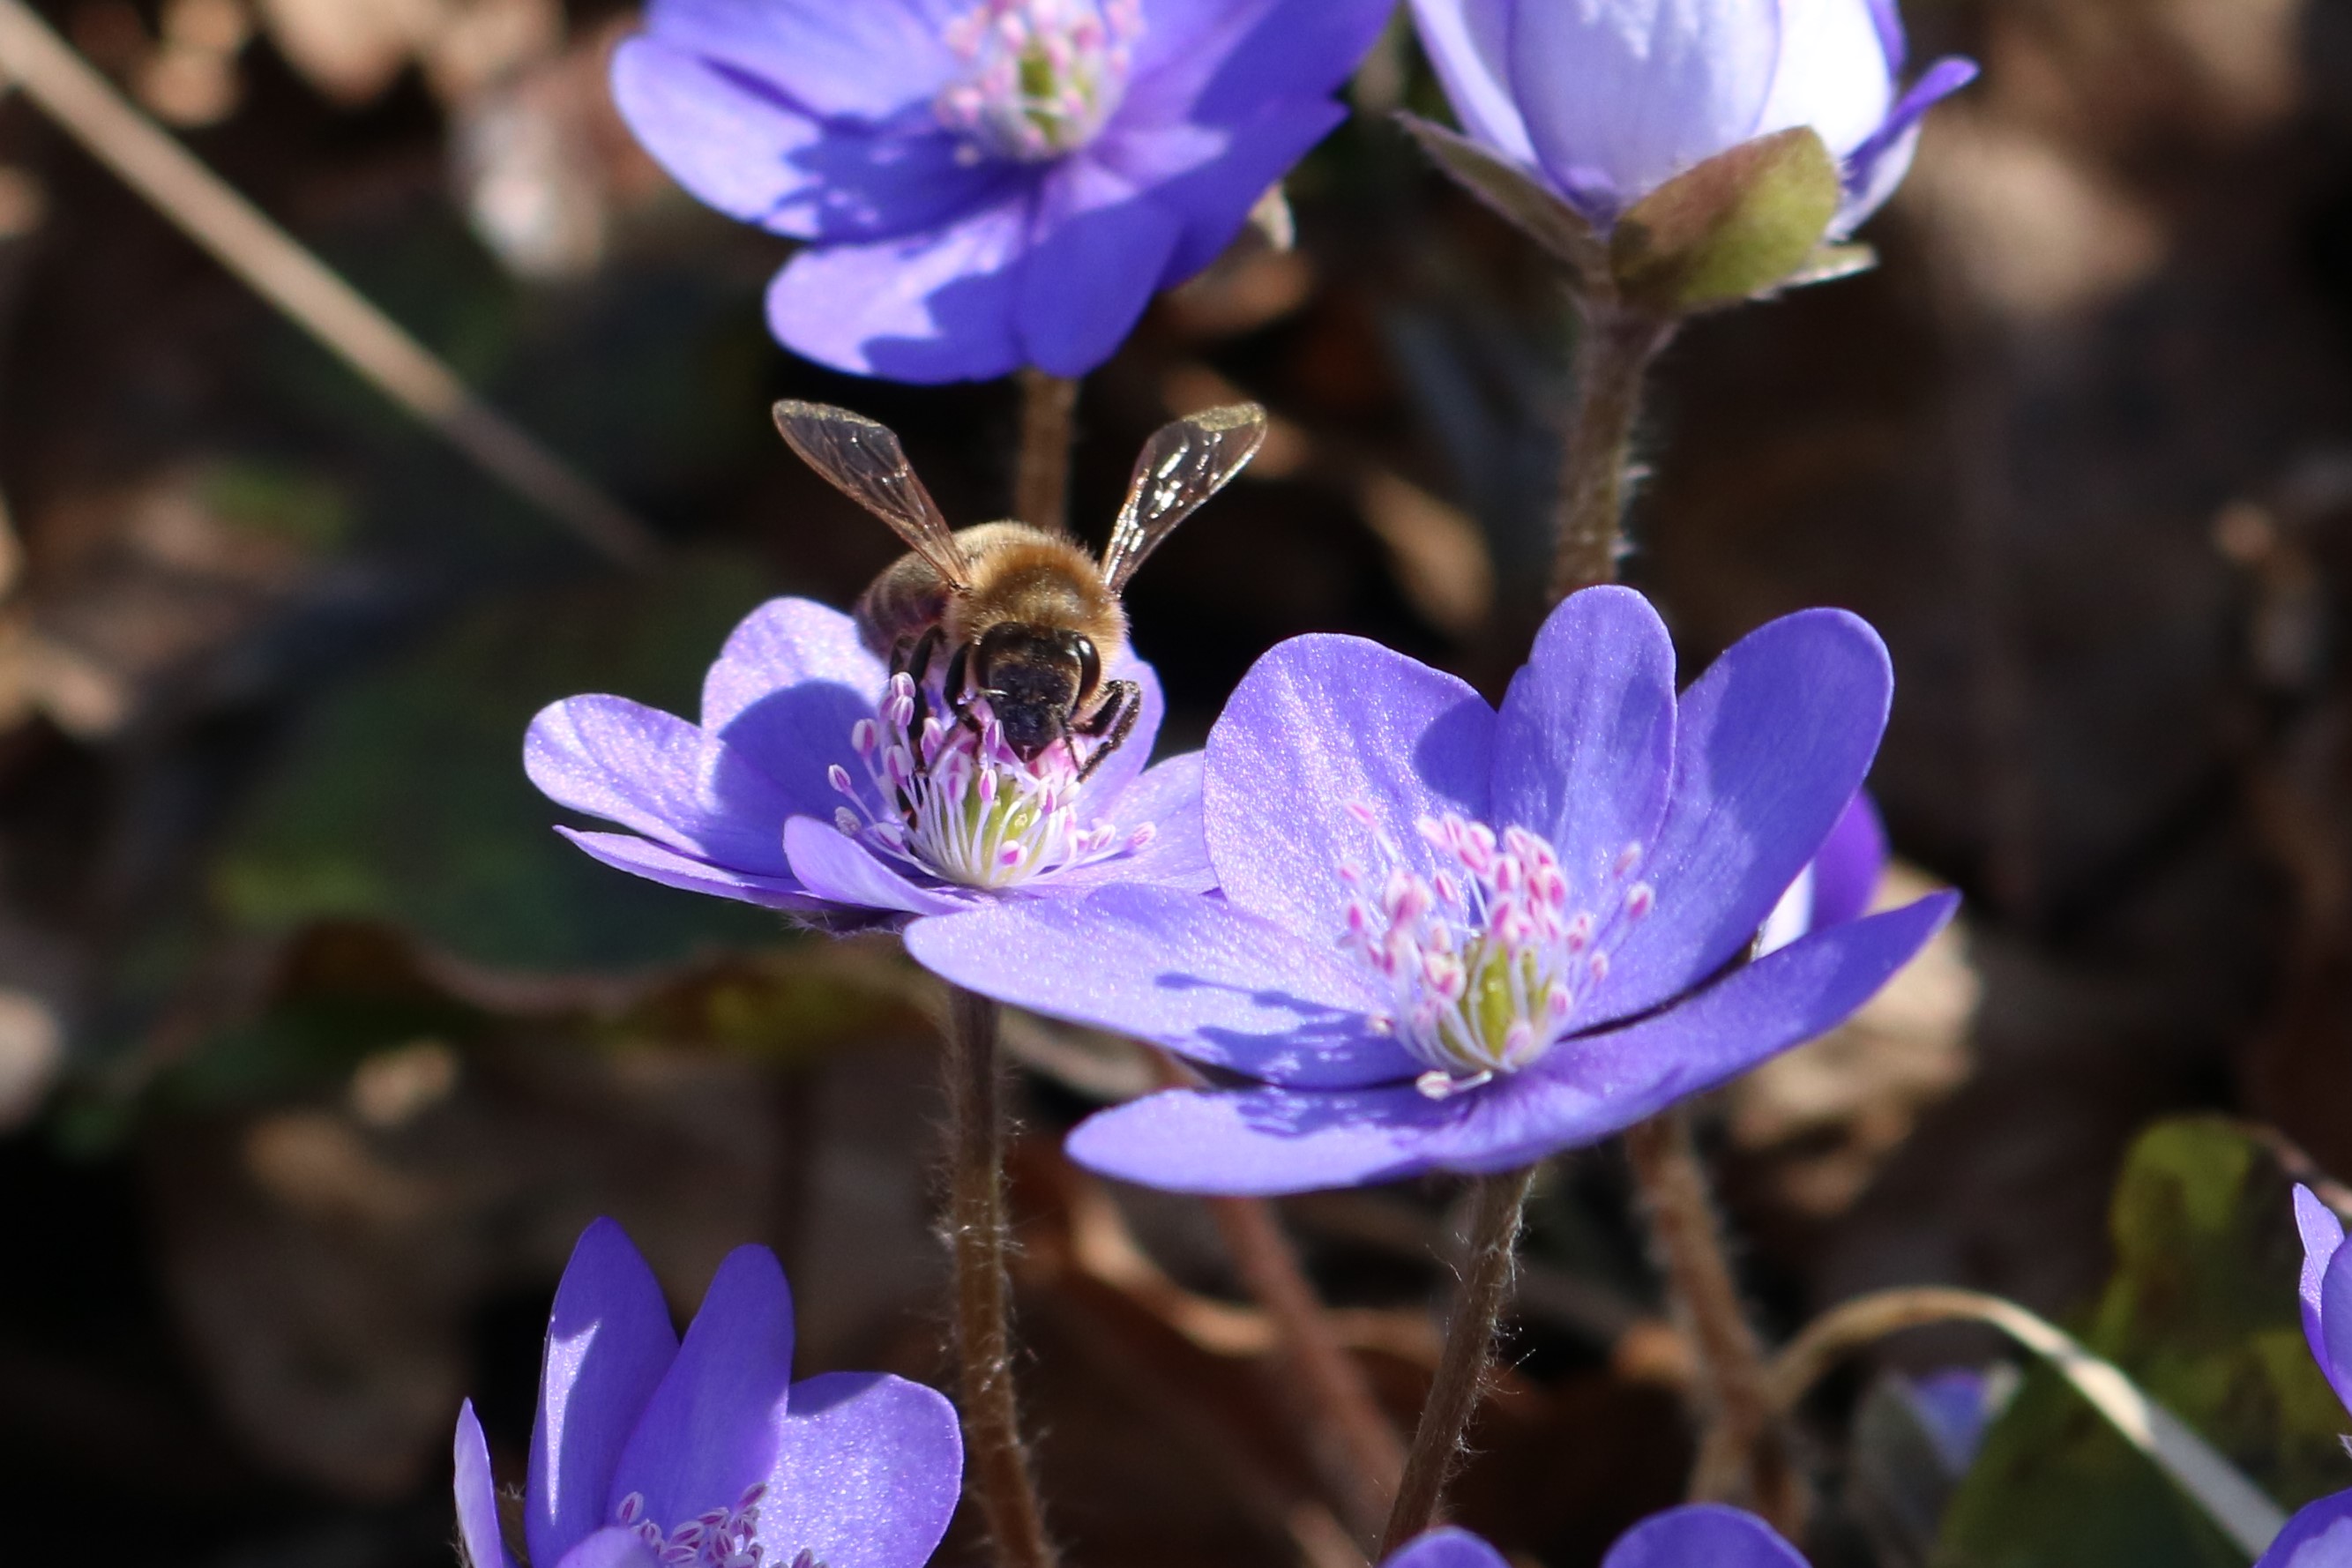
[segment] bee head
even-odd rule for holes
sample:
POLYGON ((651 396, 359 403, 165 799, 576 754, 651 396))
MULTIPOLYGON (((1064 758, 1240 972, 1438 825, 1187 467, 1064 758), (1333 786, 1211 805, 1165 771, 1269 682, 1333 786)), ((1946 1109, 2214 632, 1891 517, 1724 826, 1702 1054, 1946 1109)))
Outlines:
POLYGON ((1068 734, 1073 714, 1100 679, 1099 659, 1089 638, 1069 632, 1007 624, 990 628, 974 650, 971 673, 974 686, 986 697, 1010 746, 1026 760, 1068 734))

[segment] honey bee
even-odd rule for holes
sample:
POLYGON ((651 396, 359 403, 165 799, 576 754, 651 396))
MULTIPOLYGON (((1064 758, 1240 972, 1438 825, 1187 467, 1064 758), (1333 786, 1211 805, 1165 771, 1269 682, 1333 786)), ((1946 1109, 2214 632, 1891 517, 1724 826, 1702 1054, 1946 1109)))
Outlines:
POLYGON ((1119 595, 1139 565, 1175 528, 1232 479, 1256 453, 1267 431, 1265 411, 1253 403, 1216 408, 1169 424, 1147 442, 1099 564, 1066 534, 1013 520, 951 530, 889 428, 837 407, 788 400, 774 405, 774 416, 784 440, 824 479, 892 527, 911 551, 876 578, 856 603, 853 616, 865 646, 916 681, 919 730, 924 685, 941 649, 948 653, 941 689, 959 721, 977 728, 972 702, 983 698, 1013 750, 1027 762, 1058 741, 1097 741, 1079 773, 1083 780, 1127 740, 1141 710, 1135 682, 1104 677, 1126 646, 1128 624, 1119 595))

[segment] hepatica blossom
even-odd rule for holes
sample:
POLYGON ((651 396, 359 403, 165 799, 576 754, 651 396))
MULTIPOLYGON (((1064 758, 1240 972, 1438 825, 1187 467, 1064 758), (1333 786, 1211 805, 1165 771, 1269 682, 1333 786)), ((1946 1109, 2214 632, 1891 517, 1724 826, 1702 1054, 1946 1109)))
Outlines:
POLYGON ((766 604, 738 626, 705 680, 699 725, 614 695, 577 696, 551 705, 533 721, 524 744, 528 776, 555 802, 628 828, 626 833, 557 829, 600 861, 667 885, 783 910, 835 928, 961 910, 992 899, 1076 894, 1126 878, 1198 891, 1213 885, 1201 829, 1199 756, 1144 767, 1165 707, 1150 667, 1129 658, 1112 674, 1139 684, 1140 717, 1127 742, 1082 778, 1098 742, 1057 742, 1024 762, 979 702, 973 725, 953 721, 936 681, 921 692, 862 646, 850 616, 809 601, 785 598, 766 604))
MULTIPOLYGON (((940 1541, 961 1489, 961 1443, 953 1409, 936 1391, 885 1374, 832 1373, 792 1382, 793 1311, 784 1276, 765 1247, 740 1247, 724 1261, 681 1343, 652 1272, 616 1224, 601 1219, 581 1237, 552 1308, 522 1501, 522 1536, 534 1568, 920 1568, 940 1541)), ((456 1442, 456 1500, 461 1542, 470 1568, 515 1568, 500 1531, 499 1502, 484 1435, 469 1401, 460 1412, 456 1442)))
MULTIPOLYGON (((2294 1210, 2305 1254, 2300 1289, 2302 1320, 2312 1354, 2339 1398, 2352 1410, 2352 1249, 2346 1249, 2344 1224, 2310 1189, 2297 1184, 2294 1194, 2294 1210)), ((2352 1489, 2313 1501, 2295 1514, 2274 1540, 2255 1568, 2342 1568, 2352 1562, 2352 1489)))
POLYGON ((644 32, 623 44, 613 65, 615 101, 640 141, 686 189, 730 216, 810 243, 773 280, 767 305, 772 331, 791 349, 836 368, 917 383, 992 377, 1025 365, 1079 375, 1109 358, 1153 294, 1200 271, 1231 241, 1266 187, 1345 116, 1333 96, 1378 34, 1392 0, 653 0, 644 32))
POLYGON ((1910 165, 1925 111, 1976 77, 1973 61, 1940 58, 1905 89, 1907 46, 1895 0, 1412 0, 1422 39, 1466 132, 1528 171, 1604 230, 1631 205, 1677 174, 1756 137, 1806 125, 1815 129, 1843 170, 1844 200, 1829 237, 1847 235, 1892 195, 1910 165))
POLYGON ((1265 1194, 1384 1180, 1432 1170, 1500 1172, 1611 1133, 1834 1026, 1868 997, 1950 914, 1950 896, 1823 927, 1743 964, 1768 918, 1848 810, 1874 752, 1892 695, 1887 656, 1869 626, 1842 611, 1809 611, 1768 625, 1732 648, 1677 701, 1668 635, 1645 599, 1623 588, 1592 588, 1556 610, 1497 714, 1464 683, 1360 638, 1323 636, 1282 644, 1246 676, 1210 738, 1204 784, 1205 834, 1222 899, 1137 887, 914 923, 909 951, 952 983, 1040 1011, 1146 1037, 1214 1070, 1220 1088, 1160 1093, 1089 1119, 1070 1138, 1073 1156, 1103 1173, 1181 1191, 1265 1194))
MULTIPOLYGON (((1761 1520, 1742 1510, 1711 1503, 1676 1508, 1639 1523, 1619 1539, 1603 1560, 1602 1568, 1805 1568, 1804 1559, 1761 1520)), ((1380 1568, 1507 1568, 1507 1560, 1486 1542, 1459 1528, 1441 1528, 1420 1536, 1386 1559, 1380 1568)))

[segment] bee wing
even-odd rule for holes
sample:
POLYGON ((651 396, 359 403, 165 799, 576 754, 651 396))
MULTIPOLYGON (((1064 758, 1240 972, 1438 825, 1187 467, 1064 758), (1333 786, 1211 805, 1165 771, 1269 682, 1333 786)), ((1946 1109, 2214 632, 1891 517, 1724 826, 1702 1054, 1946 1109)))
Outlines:
POLYGON ((1104 577, 1114 593, 1123 588, 1145 558, 1183 521, 1229 482, 1255 455, 1266 437, 1267 418, 1265 409, 1253 402, 1211 409, 1165 426, 1150 439, 1137 463, 1128 496, 1102 559, 1104 577))
POLYGON ((773 415, 782 437, 796 454, 845 495, 880 518, 958 594, 970 588, 970 565, 944 515, 911 466, 896 434, 877 421, 835 406, 784 399, 774 405, 773 415))

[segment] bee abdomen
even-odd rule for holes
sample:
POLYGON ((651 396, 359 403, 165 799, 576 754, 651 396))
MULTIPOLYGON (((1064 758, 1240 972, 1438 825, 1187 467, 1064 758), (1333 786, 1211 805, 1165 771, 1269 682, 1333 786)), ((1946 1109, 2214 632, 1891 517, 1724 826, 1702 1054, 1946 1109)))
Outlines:
POLYGON ((909 553, 879 574, 858 598, 852 612, 861 640, 868 650, 886 659, 940 622, 950 593, 945 583, 920 556, 909 553))

